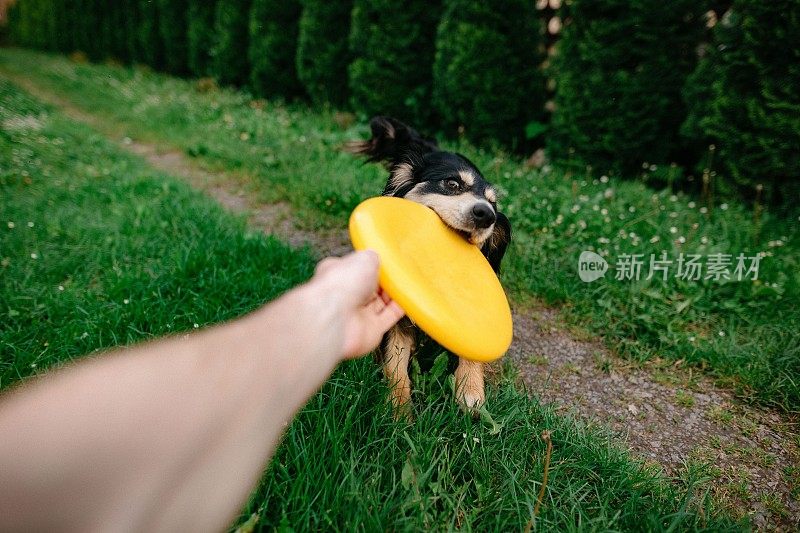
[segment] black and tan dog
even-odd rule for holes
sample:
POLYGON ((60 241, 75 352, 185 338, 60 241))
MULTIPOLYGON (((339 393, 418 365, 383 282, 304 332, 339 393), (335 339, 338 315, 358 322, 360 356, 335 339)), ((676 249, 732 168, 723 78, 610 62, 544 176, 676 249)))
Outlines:
MULTIPOLYGON (((496 208, 497 192, 483 177, 477 167, 462 155, 440 150, 435 140, 424 138, 415 130, 395 119, 378 116, 370 121, 372 136, 368 141, 350 143, 349 151, 365 156, 369 162, 383 162, 390 172, 383 195, 400 197, 420 203, 434 210, 445 223, 471 243, 479 247, 495 271, 499 271, 500 263, 511 239, 511 229, 508 219, 496 208)), ((392 401, 398 414, 410 412, 411 386, 408 371, 410 359, 424 352, 439 353, 445 350, 431 340, 409 320, 406 316, 384 336, 377 354, 390 385, 392 401)), ((456 399, 462 407, 474 413, 485 402, 483 364, 459 358, 455 369, 456 399)), ((464 291, 480 291, 482 287, 463 287, 464 291)))

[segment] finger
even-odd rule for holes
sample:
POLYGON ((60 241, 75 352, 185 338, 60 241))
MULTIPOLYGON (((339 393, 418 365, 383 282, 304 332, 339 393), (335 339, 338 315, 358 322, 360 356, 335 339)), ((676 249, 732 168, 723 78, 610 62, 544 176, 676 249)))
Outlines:
POLYGON ((396 302, 392 301, 376 316, 376 327, 383 333, 399 321, 405 314, 405 313, 402 309, 396 302))
POLYGON ((320 274, 324 273, 328 271, 338 263, 342 260, 340 257, 327 257, 318 263, 315 269, 315 274, 320 274))
POLYGON ((378 294, 378 295, 384 303, 385 304, 389 304, 392 300, 392 298, 383 290, 384 289, 379 287, 378 294))

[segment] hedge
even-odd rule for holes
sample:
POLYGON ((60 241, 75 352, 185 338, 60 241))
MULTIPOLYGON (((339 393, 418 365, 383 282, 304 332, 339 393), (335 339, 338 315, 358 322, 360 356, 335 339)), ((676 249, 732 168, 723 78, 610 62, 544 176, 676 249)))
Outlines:
POLYGON ((346 104, 348 95, 347 80, 347 69, 350 59, 348 40, 352 7, 352 0, 345 0, 334 2, 323 0, 302 0, 302 14, 300 19, 296 61, 298 76, 311 100, 318 105, 330 104, 341 107, 346 104))
POLYGON ((180 75, 189 73, 188 64, 188 0, 158 0, 159 18, 159 34, 164 47, 164 66, 167 72, 180 75))
POLYGON ((165 50, 160 35, 160 23, 159 19, 160 15, 157 2, 154 0, 139 0, 139 18, 138 31, 141 60, 146 64, 157 70, 163 69, 164 64, 165 50))
POLYGON ((354 0, 350 40, 350 49, 353 59, 348 69, 350 100, 353 109, 367 116, 379 114, 389 115, 419 127, 431 124, 433 116, 430 102, 432 86, 432 68, 435 51, 435 36, 441 8, 440 2, 417 0, 398 2, 391 0, 354 0))
POLYGON ((535 121, 541 125, 544 101, 544 79, 539 69, 543 39, 542 24, 532 3, 526 0, 445 0, 442 20, 439 26, 436 43, 436 57, 433 70, 433 100, 446 131, 452 135, 461 130, 474 142, 484 142, 493 138, 511 146, 519 145, 524 138, 526 126, 535 121))
POLYGON ((685 94, 690 101, 691 111, 683 130, 695 143, 716 144, 718 172, 737 188, 752 192, 757 185, 765 185, 772 200, 778 202, 795 201, 800 193, 800 94, 800 0, 776 0, 769 2, 750 0, 737 0, 730 11, 715 28, 715 42, 688 84, 685 94))
POLYGON ((297 76, 296 65, 297 35, 301 8, 299 0, 253 0, 250 13, 249 34, 250 86, 256 95, 264 97, 279 97, 292 98, 303 95, 303 88, 297 76))
POLYGON ((249 12, 251 4, 250 0, 218 0, 215 7, 215 21, 214 26, 215 40, 212 52, 212 73, 221 84, 243 85, 248 81, 249 75, 248 47, 249 27, 249 12))
POLYGON ((561 7, 561 16, 565 23, 562 38, 558 43, 553 72, 556 83, 555 106, 548 143, 551 156, 557 160, 592 165, 598 172, 613 172, 632 177, 644 164, 667 163, 680 155, 679 128, 686 115, 680 92, 697 62, 696 50, 705 33, 705 6, 696 0, 574 0, 561 7))
POLYGON ((214 42, 214 23, 216 4, 215 0, 188 0, 187 54, 188 66, 191 74, 202 77, 210 75, 212 58, 211 53, 214 42))

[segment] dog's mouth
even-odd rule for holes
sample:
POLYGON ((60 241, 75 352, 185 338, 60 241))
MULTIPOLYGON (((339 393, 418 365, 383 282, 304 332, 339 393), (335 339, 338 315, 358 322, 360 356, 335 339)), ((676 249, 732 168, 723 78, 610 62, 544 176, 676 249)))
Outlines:
POLYGON ((447 226, 456 233, 469 243, 476 246, 480 246, 485 239, 484 235, 484 231, 479 231, 475 232, 458 228, 451 225, 444 221, 447 226))

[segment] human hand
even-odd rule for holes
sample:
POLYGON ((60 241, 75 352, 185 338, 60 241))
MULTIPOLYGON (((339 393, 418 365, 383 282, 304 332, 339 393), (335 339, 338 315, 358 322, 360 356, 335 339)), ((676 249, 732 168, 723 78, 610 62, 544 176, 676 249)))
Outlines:
POLYGON ((336 298, 343 324, 344 334, 342 353, 344 358, 352 358, 360 356, 376 348, 384 333, 404 315, 403 311, 378 285, 378 275, 379 257, 374 251, 367 250, 351 253, 341 258, 329 257, 320 262, 311 281, 328 294, 336 298))

